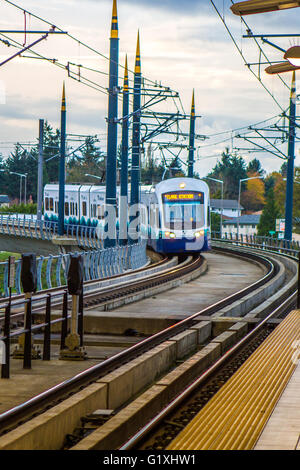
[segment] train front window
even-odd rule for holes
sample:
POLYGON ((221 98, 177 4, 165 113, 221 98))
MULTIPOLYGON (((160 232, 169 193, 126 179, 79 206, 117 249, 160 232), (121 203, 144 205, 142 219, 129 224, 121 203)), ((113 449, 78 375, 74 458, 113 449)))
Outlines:
POLYGON ((174 192, 170 192, 162 194, 162 199, 164 211, 164 217, 165 227, 172 230, 176 229, 180 230, 185 229, 196 229, 202 227, 204 224, 204 193, 196 191, 178 191, 174 192))

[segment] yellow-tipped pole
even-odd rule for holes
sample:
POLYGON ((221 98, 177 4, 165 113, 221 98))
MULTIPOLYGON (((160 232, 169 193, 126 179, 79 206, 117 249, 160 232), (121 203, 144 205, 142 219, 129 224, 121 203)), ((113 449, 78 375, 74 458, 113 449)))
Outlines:
POLYGON ((61 111, 66 111, 66 105, 65 90, 65 80, 63 83, 62 98, 61 111))
POLYGON ((118 38, 118 26, 117 7, 117 0, 113 0, 112 20, 111 29, 111 38, 118 38))
POLYGON ((192 100, 191 111, 191 115, 194 116, 195 116, 195 95, 194 90, 193 88, 192 100))
POLYGON ((141 73, 141 65, 140 48, 140 39, 139 30, 138 32, 137 41, 136 54, 135 69, 135 73, 141 73))

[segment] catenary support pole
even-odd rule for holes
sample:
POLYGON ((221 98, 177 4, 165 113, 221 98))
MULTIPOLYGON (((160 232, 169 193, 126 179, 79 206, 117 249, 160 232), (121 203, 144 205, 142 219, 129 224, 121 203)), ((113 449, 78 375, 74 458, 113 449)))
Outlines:
POLYGON ((109 81, 108 116, 107 154, 106 171, 106 216, 104 248, 114 247, 116 244, 116 223, 117 191, 116 187, 117 151, 117 141, 118 97, 118 71, 119 49, 118 29, 117 6, 117 1, 113 0, 113 6, 111 30, 110 43, 109 81))
POLYGON ((38 177, 37 200, 37 221, 41 221, 42 217, 43 195, 43 151, 44 129, 44 120, 40 118, 39 123, 39 136, 38 159, 38 177))
POLYGON ((121 245, 126 245, 128 240, 127 226, 128 220, 128 152, 129 130, 129 91, 128 68, 127 56, 126 54, 125 65, 125 69, 123 91, 123 110, 122 133, 121 165, 120 190, 120 223, 119 240, 121 245))
POLYGON ((295 125, 296 103, 296 89, 295 72, 293 72, 290 99, 289 127, 288 155, 287 170, 286 196, 285 215, 285 239, 290 240, 292 239, 293 211, 293 195, 294 173, 295 147, 295 125))

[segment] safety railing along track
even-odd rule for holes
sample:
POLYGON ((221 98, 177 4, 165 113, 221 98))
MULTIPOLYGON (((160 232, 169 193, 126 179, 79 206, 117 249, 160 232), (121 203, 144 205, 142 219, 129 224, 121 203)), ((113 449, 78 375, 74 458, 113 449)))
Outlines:
MULTIPOLYGON (((124 364, 192 326, 201 320, 201 315, 211 315, 226 306, 240 299, 269 281, 277 274, 277 267, 276 262, 271 262, 267 257, 249 251, 244 255, 264 265, 267 269, 267 273, 260 279, 249 286, 236 293, 231 295, 217 303, 198 312, 190 317, 177 323, 166 329, 142 341, 128 349, 96 365, 68 380, 54 387, 18 406, 0 415, 0 428, 3 430, 7 429, 46 407, 51 403, 51 406, 82 388, 90 384, 124 364)), ((180 268, 173 268, 171 271, 173 277, 185 275, 198 267, 202 264, 202 257, 196 257, 193 261, 180 268)), ((152 281, 156 284, 160 283, 167 279, 167 273, 159 275, 157 279, 152 281)), ((138 281, 143 288, 147 286, 148 281, 138 281)), ((233 253, 230 249, 223 247, 221 251, 233 253)))

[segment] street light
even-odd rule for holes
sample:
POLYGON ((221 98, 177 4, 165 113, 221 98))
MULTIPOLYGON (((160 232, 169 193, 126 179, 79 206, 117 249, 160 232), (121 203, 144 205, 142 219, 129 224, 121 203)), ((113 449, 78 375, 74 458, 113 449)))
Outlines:
MULTIPOLYGON (((254 176, 256 177, 252 177, 241 179, 239 181, 239 188, 238 205, 238 209, 239 211, 240 204, 241 186, 241 182, 250 180, 255 179, 263 179, 263 176, 254 176)), ((237 235, 239 238, 239 221, 240 217, 239 215, 237 222, 237 235)))
POLYGON ((290 48, 289 48, 284 55, 284 58, 288 60, 291 64, 297 67, 300 67, 300 46, 294 46, 290 48))
POLYGON ((85 176, 88 176, 96 178, 101 180, 102 182, 102 177, 90 174, 85 174, 85 176))
POLYGON ((300 70, 300 67, 297 67, 290 63, 290 61, 286 61, 281 63, 269 66, 265 69, 265 72, 272 75, 282 73, 289 72, 293 71, 300 70))
POLYGON ((241 16, 251 14, 256 14, 282 10, 299 7, 300 5, 300 0, 246 0, 248 1, 238 2, 231 6, 231 9, 234 14, 241 16))
POLYGON ((216 182, 221 183, 222 187, 221 192, 221 201, 222 199, 221 207, 221 211, 220 228, 220 236, 222 239, 222 229, 223 211, 223 187, 224 183, 223 180, 221 180, 206 176, 205 179, 209 179, 216 182))
POLYGON ((22 177, 26 178, 25 179, 24 197, 24 204, 26 204, 26 189, 27 173, 26 174, 22 174, 17 172, 13 172, 8 170, 1 169, 0 171, 3 172, 8 172, 10 174, 14 174, 20 176, 20 203, 21 205, 22 187, 22 177))

